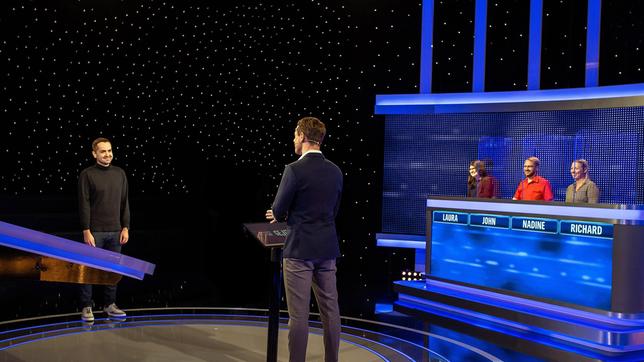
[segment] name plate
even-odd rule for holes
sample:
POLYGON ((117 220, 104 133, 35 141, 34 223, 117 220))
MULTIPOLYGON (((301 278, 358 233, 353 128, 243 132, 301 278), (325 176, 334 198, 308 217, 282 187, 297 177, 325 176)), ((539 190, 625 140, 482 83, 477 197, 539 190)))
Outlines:
POLYGON ((560 223, 561 227, 560 232, 561 234, 587 236, 607 238, 613 238, 613 225, 611 224, 589 222, 575 221, 570 221, 562 220, 560 223))
POLYGON ((518 230, 538 232, 547 233, 557 233, 558 229, 558 221, 551 219, 534 218, 520 217, 512 217, 512 229, 518 230))
POLYGON ((495 215, 479 214, 470 214, 470 225, 475 226, 484 227, 505 228, 505 229, 509 228, 510 222, 510 217, 508 216, 495 215))
POLYGON ((463 224, 468 224, 468 214, 466 213, 453 212, 441 211, 433 211, 433 221, 442 223, 463 224))

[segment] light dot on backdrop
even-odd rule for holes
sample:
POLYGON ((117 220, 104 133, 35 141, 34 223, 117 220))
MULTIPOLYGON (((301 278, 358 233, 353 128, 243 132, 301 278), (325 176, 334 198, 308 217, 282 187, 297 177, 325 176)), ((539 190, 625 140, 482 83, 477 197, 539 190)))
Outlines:
MULTIPOLYGON (((417 52, 416 46, 389 44, 399 30, 392 24, 364 31, 343 6, 331 7, 312 2, 251 3, 219 6, 159 3, 151 1, 134 5, 103 6, 78 2, 73 7, 43 7, 30 3, 9 8, 10 19, 5 20, 0 50, 7 72, 2 75, 6 102, 3 112, 11 122, 5 142, 8 154, 28 157, 20 140, 25 138, 51 151, 31 161, 44 177, 59 182, 51 185, 23 185, 18 175, 29 178, 31 169, 21 170, 9 161, 1 177, 4 191, 17 194, 45 192, 73 187, 71 182, 63 183, 58 171, 50 168, 51 162, 62 162, 65 171, 75 174, 92 161, 88 146, 92 139, 100 135, 113 139, 116 163, 135 176, 139 192, 168 194, 189 192, 179 164, 190 152, 193 159, 208 161, 222 159, 259 169, 261 173, 277 179, 291 156, 288 135, 297 117, 311 114, 320 116, 329 126, 326 148, 334 151, 344 140, 331 136, 356 132, 355 121, 371 115, 372 102, 356 101, 356 89, 375 94, 377 84, 414 86, 416 77, 392 77, 391 81, 371 83, 379 64, 390 60, 368 59, 354 63, 349 58, 352 45, 359 46, 358 53, 394 50, 409 57, 417 52), (354 40, 363 31, 372 32, 369 42, 386 43, 376 49, 365 48, 354 40), (44 122, 54 127, 44 129, 40 125, 44 122), (356 69, 364 75, 356 77, 356 69)), ((341 166, 351 167, 355 158, 339 159, 341 166)), ((399 74, 415 70, 415 64, 406 69, 401 63, 399 74)))

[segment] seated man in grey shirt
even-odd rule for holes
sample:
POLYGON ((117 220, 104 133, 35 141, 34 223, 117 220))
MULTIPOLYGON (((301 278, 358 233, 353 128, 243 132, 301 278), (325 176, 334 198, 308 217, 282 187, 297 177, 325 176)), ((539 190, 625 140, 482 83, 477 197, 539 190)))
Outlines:
POLYGON ((572 162, 570 170, 571 174, 575 181, 575 182, 568 186, 566 193, 566 197, 565 202, 576 203, 598 203, 599 196, 600 192, 596 184, 590 180, 588 173, 589 168, 587 160, 579 159, 572 162))

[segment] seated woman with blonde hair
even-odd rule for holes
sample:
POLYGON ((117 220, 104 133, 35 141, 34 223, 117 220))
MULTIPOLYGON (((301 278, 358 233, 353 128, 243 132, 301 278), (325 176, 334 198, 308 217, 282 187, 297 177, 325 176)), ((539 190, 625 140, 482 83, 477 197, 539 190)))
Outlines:
POLYGON ((588 173, 589 169, 587 160, 579 159, 572 162, 570 170, 572 177, 576 181, 567 187, 565 202, 576 203, 598 203, 600 191, 596 184, 590 180, 588 173))

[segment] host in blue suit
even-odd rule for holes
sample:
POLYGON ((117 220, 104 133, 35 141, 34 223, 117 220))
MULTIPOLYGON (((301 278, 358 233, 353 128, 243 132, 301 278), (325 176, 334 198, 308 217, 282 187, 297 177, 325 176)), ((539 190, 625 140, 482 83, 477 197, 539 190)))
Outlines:
POLYGON ((320 151, 320 147, 326 132, 325 124, 315 117, 305 117, 298 121, 293 140, 296 154, 301 155, 298 160, 286 166, 271 210, 266 211, 266 217, 273 222, 286 220, 289 230, 283 253, 283 269, 289 318, 289 361, 294 362, 305 361, 308 336, 308 323, 311 286, 315 295, 323 324, 324 334, 325 362, 338 361, 339 344, 341 327, 336 284, 336 258, 340 255, 335 223, 335 219, 339 209, 343 183, 342 173, 338 166, 324 157, 320 151))

